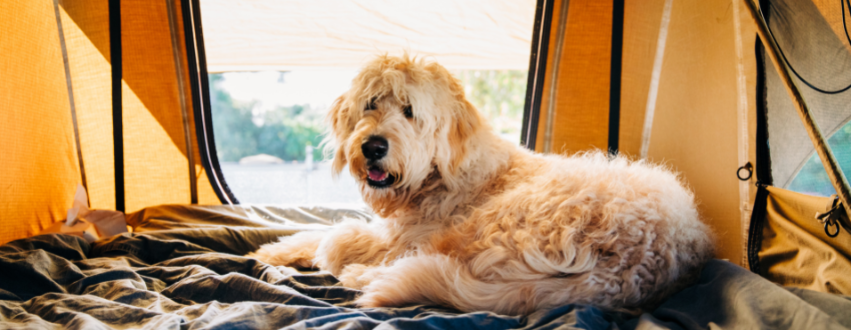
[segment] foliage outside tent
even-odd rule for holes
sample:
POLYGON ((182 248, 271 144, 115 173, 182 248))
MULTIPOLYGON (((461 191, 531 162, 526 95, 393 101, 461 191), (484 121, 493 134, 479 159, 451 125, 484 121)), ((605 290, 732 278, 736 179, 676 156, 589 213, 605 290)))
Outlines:
MULTIPOLYGON (((215 139, 219 160, 233 163, 244 157, 259 154, 269 154, 287 161, 301 161, 305 159, 306 145, 314 146, 313 159, 323 160, 323 150, 319 148, 325 129, 323 119, 326 109, 316 109, 306 105, 294 105, 260 113, 255 112, 257 101, 245 102, 235 100, 219 85, 224 78, 221 74, 210 74, 215 139)), ((498 134, 519 137, 526 85, 526 71, 466 70, 453 72, 464 86, 468 98, 487 117, 498 134)), ((818 156, 812 155, 788 187, 792 190, 815 195, 828 196, 835 193, 818 156)), ((851 123, 848 123, 829 138, 829 142, 846 176, 851 172, 851 123)))
MULTIPOLYGON (((304 104, 278 108, 260 113, 256 109, 258 101, 243 102, 233 99, 229 93, 220 86, 224 78, 222 74, 210 74, 211 97, 215 140, 219 159, 226 162, 235 162, 244 157, 263 153, 275 156, 287 161, 301 161, 305 159, 305 146, 310 145, 316 147, 321 143, 325 129, 323 119, 326 109, 317 109, 304 104)), ((506 70, 496 71, 456 71, 455 73, 465 88, 469 100, 483 112, 499 135, 519 138, 526 87, 526 71, 506 70)), ((321 148, 314 148, 314 159, 323 159, 321 148)))

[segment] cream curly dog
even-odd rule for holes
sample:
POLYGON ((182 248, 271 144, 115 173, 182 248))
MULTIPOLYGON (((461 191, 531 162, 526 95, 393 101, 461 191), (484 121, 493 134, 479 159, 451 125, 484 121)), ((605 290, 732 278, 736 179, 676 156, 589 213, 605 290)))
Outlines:
POLYGON ((269 264, 302 267, 316 266, 337 276, 344 286, 363 289, 357 305, 364 307, 440 304, 464 311, 491 311, 507 314, 520 314, 571 303, 590 304, 609 310, 631 310, 654 303, 687 284, 713 254, 712 236, 697 214, 693 195, 683 186, 676 175, 661 167, 594 152, 571 157, 536 154, 497 137, 476 109, 465 98, 463 88, 446 69, 436 63, 404 57, 381 56, 370 63, 354 78, 352 88, 337 100, 327 117, 332 129, 329 138, 335 151, 333 169, 338 174, 347 166, 360 185, 363 198, 381 219, 369 223, 345 221, 324 232, 302 232, 268 245, 249 255, 269 264))

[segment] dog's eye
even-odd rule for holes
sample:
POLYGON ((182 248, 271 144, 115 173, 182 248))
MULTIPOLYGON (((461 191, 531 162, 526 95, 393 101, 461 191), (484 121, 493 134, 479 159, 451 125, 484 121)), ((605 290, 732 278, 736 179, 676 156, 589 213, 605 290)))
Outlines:
POLYGON ((375 98, 370 99, 370 100, 366 106, 365 111, 374 110, 378 109, 377 108, 376 104, 377 98, 373 97, 375 98))
POLYGON ((413 118, 412 106, 410 105, 408 105, 404 107, 403 112, 404 110, 404 115, 408 118, 413 118))

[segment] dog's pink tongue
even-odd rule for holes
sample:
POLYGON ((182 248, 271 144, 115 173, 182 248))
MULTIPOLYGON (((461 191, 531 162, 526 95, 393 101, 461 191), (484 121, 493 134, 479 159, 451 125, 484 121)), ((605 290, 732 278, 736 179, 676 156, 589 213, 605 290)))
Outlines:
POLYGON ((370 179, 374 181, 382 181, 387 178, 387 173, 381 170, 377 169, 369 169, 368 174, 370 179))

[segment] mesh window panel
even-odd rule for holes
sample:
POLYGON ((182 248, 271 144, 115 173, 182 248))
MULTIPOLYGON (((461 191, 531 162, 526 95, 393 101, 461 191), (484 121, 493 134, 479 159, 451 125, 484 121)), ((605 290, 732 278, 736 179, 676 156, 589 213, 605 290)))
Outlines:
MULTIPOLYGON (((823 133, 847 177, 851 170, 851 90, 842 90, 851 85, 851 48, 847 34, 847 24, 851 24, 849 16, 848 0, 823 1, 797 0, 762 1, 762 10, 789 66, 794 70, 792 74, 823 133)), ((763 56, 765 63, 766 108, 771 152, 772 175, 776 186, 800 192, 823 196, 835 193, 785 87, 767 56, 763 56)))

